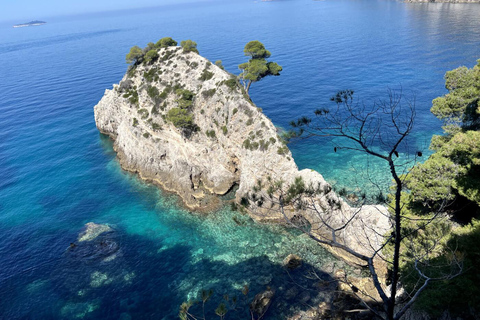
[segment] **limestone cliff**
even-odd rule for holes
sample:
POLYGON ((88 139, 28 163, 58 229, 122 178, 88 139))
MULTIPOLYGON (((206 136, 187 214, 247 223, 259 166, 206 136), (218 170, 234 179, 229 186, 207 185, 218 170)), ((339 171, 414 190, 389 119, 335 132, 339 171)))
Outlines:
POLYGON ((115 140, 114 147, 124 168, 139 173, 143 178, 151 180, 161 185, 166 189, 178 193, 189 208, 193 209, 208 206, 208 195, 224 195, 238 183, 237 199, 252 188, 257 179, 270 175, 274 178, 286 178, 298 171, 289 151, 278 136, 274 125, 244 94, 230 74, 195 53, 183 53, 180 47, 159 49, 160 59, 152 64, 143 63, 124 76, 123 80, 111 90, 107 90, 104 96, 95 108, 95 118, 98 129, 115 140), (182 103, 181 90, 193 92, 192 104, 189 111, 197 128, 186 134, 182 128, 175 127, 169 119, 169 111, 182 103))
MULTIPOLYGON (((319 173, 308 169, 299 171, 288 149, 277 134, 277 130, 270 120, 253 104, 232 75, 193 52, 184 53, 178 46, 158 49, 159 58, 151 63, 137 63, 112 90, 108 90, 95 108, 95 120, 99 130, 113 138, 115 150, 124 169, 138 173, 143 178, 154 182, 179 195, 187 207, 194 209, 211 208, 218 200, 218 196, 236 189, 235 196, 237 202, 255 187, 257 180, 291 181, 300 175, 306 182, 327 190, 331 189, 319 173)), ((344 230, 342 238, 347 243, 359 248, 358 242, 366 235, 374 235, 373 231, 365 229, 365 224, 382 234, 388 227, 388 219, 377 211, 382 208, 370 206, 362 210, 361 219, 344 230)), ((348 220, 353 210, 332 192, 318 201, 335 208, 328 213, 337 225, 348 220)), ((261 210, 249 212, 256 220, 282 220, 280 212, 268 214, 261 210)), ((382 240, 370 238, 371 243, 375 248, 382 240)), ((315 217, 306 213, 307 219, 314 223, 315 217)), ((295 214, 292 209, 288 214, 295 214)))

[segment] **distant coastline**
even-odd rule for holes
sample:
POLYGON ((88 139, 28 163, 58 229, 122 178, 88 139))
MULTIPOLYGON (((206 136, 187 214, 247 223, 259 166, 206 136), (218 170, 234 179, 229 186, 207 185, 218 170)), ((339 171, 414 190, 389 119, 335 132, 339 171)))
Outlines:
POLYGON ((36 20, 32 21, 25 23, 14 25, 13 28, 25 27, 34 26, 38 26, 46 24, 46 22, 45 21, 41 21, 36 20))

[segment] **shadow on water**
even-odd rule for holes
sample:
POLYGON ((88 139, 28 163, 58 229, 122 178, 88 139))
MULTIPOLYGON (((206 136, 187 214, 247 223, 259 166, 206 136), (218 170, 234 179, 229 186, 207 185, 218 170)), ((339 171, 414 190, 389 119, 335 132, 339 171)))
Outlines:
MULTIPOLYGON (((218 259, 206 259, 201 248, 194 251, 191 247, 183 245, 168 246, 160 240, 154 240, 141 236, 127 234, 119 230, 102 234, 92 241, 79 242, 72 248, 65 242, 66 251, 51 261, 24 273, 20 273, 1 284, 2 298, 0 302, 0 312, 9 319, 82 319, 176 319, 182 302, 198 297, 202 289, 213 290, 212 298, 206 305, 207 320, 217 318, 214 311, 222 301, 232 308, 228 311, 227 319, 243 319, 250 318, 248 307, 254 296, 269 287, 276 291, 266 319, 284 319, 302 310, 306 310, 323 302, 331 303, 338 284, 330 275, 304 262, 301 267, 289 271, 284 266, 272 263, 267 256, 256 257, 234 264, 218 259), (246 284, 250 290, 246 297, 241 291, 246 284), (234 311, 232 301, 234 296, 238 299, 234 311), (223 300, 226 293, 230 301, 223 300)), ((201 307, 195 304, 191 309, 192 313, 201 315, 201 307)))

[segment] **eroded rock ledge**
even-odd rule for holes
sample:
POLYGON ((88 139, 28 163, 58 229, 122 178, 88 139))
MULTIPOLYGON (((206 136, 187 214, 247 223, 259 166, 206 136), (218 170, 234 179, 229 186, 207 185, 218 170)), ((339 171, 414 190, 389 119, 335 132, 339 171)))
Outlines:
MULTIPOLYGON (((180 47, 158 48, 159 57, 155 62, 138 64, 127 73, 119 84, 108 90, 95 108, 95 121, 99 130, 114 139, 114 147, 123 168, 138 173, 142 178, 152 181, 167 190, 177 193, 189 209, 210 209, 218 202, 218 195, 223 195, 236 186, 235 201, 240 204, 242 198, 253 189, 258 180, 291 181, 300 175, 306 183, 330 190, 329 185, 318 172, 308 169, 299 171, 288 149, 277 134, 277 130, 270 120, 253 104, 232 75, 194 52, 184 53, 180 47), (187 131, 171 122, 174 108, 186 110, 195 124, 194 130, 187 131)), ((381 234, 389 228, 388 217, 378 213, 382 208, 370 206, 365 208, 349 228, 343 230, 342 241, 362 251, 378 246, 381 241, 380 237, 371 237, 366 244, 360 244, 370 235, 381 234), (366 224, 370 230, 365 229, 366 224)), ((350 206, 330 191, 322 203, 337 203, 328 214, 333 218, 332 223, 340 224, 348 219, 348 214, 337 214, 338 210, 349 212, 350 206)), ((281 213, 252 211, 251 216, 258 221, 282 221, 281 213)), ((314 218, 305 213, 306 218, 315 223, 314 218)))

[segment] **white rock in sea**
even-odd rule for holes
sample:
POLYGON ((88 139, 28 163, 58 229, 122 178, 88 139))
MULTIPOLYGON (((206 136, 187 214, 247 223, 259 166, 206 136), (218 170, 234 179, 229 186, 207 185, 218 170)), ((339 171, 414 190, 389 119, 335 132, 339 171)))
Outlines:
MULTIPOLYGON (((196 53, 183 53, 181 47, 158 48, 159 59, 152 63, 139 63, 125 75, 120 83, 107 91, 94 109, 96 125, 101 132, 110 136, 114 141, 114 147, 121 165, 125 169, 137 173, 143 178, 179 195, 188 208, 208 210, 213 208, 219 203, 218 196, 235 189, 235 202, 240 203, 242 198, 252 191, 259 180, 265 182, 282 180, 288 183, 301 176, 305 182, 326 191, 315 201, 326 210, 320 212, 335 227, 347 221, 355 211, 331 190, 329 185, 318 172, 308 169, 298 170, 289 150, 278 135, 275 126, 253 103, 236 82, 235 77, 196 53), (192 118, 197 130, 189 135, 172 124, 173 113, 185 111, 192 118), (187 99, 178 88, 193 93, 193 99, 187 99)), ((365 206, 338 238, 349 246, 363 253, 367 253, 382 243, 383 239, 380 235, 385 233, 390 226, 386 209, 378 206, 365 206)), ((284 222, 283 218, 279 211, 249 210, 250 217, 263 222, 284 222)), ((292 207, 285 211, 289 217, 300 214, 311 223, 318 223, 319 219, 311 212, 296 212, 292 207)), ((328 235, 328 230, 318 230, 328 235)), ((214 257, 220 260, 227 260, 222 257, 214 257)))

